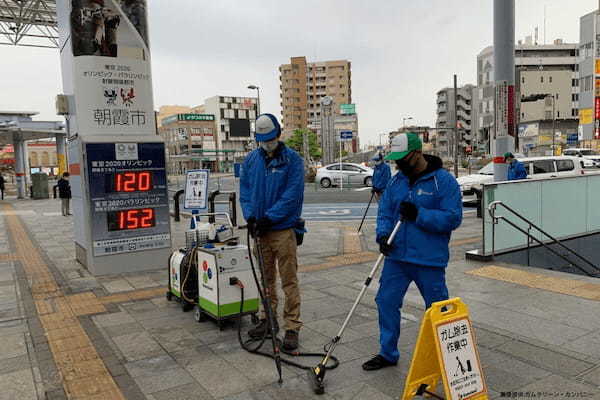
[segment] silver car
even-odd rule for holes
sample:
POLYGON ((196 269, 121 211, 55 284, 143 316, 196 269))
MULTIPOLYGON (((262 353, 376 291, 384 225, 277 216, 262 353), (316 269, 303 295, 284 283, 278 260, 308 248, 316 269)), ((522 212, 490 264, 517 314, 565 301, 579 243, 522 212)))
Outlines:
POLYGON ((373 169, 358 164, 350 163, 342 163, 340 168, 340 163, 333 163, 318 169, 315 179, 323 188, 327 188, 333 185, 339 185, 341 180, 344 185, 348 184, 357 185, 371 186, 372 184, 373 169))

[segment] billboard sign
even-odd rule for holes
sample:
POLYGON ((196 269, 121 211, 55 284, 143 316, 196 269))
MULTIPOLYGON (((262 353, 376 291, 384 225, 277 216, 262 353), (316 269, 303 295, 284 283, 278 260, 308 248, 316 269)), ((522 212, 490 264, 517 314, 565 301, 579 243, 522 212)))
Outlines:
POLYGON ((146 9, 146 0, 123 1, 109 0, 102 2, 88 0, 72 0, 69 14, 73 77, 77 131, 81 135, 126 135, 155 134, 153 98, 148 40, 146 9))
POLYGON ((495 126, 496 132, 496 137, 501 137, 509 135, 514 136, 515 127, 514 92, 514 85, 508 85, 507 81, 497 82, 495 90, 495 108, 496 122, 495 126))
POLYGON ((356 114, 355 108, 355 104, 341 104, 340 107, 340 113, 344 115, 349 115, 356 114))

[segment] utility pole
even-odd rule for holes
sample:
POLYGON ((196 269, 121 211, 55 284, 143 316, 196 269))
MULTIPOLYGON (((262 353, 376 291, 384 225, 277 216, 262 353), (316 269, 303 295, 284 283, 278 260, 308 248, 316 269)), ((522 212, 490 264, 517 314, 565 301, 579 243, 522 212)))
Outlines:
POLYGON ((454 74, 454 174, 457 179, 458 177, 458 164, 459 142, 458 119, 457 110, 457 76, 458 75, 454 74))
POLYGON ((493 32, 495 89, 495 136, 494 181, 502 181, 507 179, 507 166, 504 161, 503 154, 512 151, 514 146, 515 122, 514 92, 515 76, 515 45, 514 41, 515 33, 515 0, 494 0, 493 32))
POLYGON ((549 96, 552 98, 552 156, 556 155, 555 154, 555 148, 556 128, 556 124, 555 103, 555 95, 553 94, 549 96))

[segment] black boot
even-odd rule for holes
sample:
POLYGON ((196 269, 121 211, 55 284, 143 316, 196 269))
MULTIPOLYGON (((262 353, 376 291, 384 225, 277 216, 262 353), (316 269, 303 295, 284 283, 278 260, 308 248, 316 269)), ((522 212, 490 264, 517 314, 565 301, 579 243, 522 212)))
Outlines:
POLYGON ((291 351, 295 350, 298 348, 299 344, 299 335, 298 331, 292 330, 287 330, 284 337, 283 344, 282 346, 284 350, 291 351))
MULTIPOLYGON (((271 338, 271 329, 266 319, 261 319, 258 325, 252 329, 247 332, 249 336, 254 339, 261 339, 265 333, 267 338, 271 338)), ((275 333, 278 333, 279 329, 277 321, 275 321, 275 333)))
POLYGON ((369 371, 377 370, 383 368, 397 365, 397 362, 393 363, 394 362, 389 361, 382 356, 380 355, 376 355, 371 359, 363 364, 362 367, 364 370, 369 371))

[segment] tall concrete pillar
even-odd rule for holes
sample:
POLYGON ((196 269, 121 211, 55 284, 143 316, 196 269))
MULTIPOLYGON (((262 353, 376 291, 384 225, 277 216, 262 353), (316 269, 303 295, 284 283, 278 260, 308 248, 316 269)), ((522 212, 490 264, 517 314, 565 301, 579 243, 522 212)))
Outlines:
POLYGON ((65 134, 61 133, 57 133, 55 137, 56 143, 56 149, 58 169, 58 176, 62 176, 63 173, 67 171, 67 160, 66 155, 65 134))
POLYGON ((26 157, 25 150, 25 142, 22 138, 21 134, 14 132, 13 135, 13 144, 15 156, 15 171, 17 194, 17 198, 21 199, 25 198, 26 192, 26 180, 25 157, 26 157))
POLYGON ((494 78, 496 86, 495 117, 495 134, 494 181, 506 180, 507 174, 507 167, 502 157, 504 153, 513 151, 515 130, 514 106, 515 64, 515 0, 494 0, 494 36, 493 40, 494 50, 494 78), (499 93, 500 87, 505 89, 499 93))

